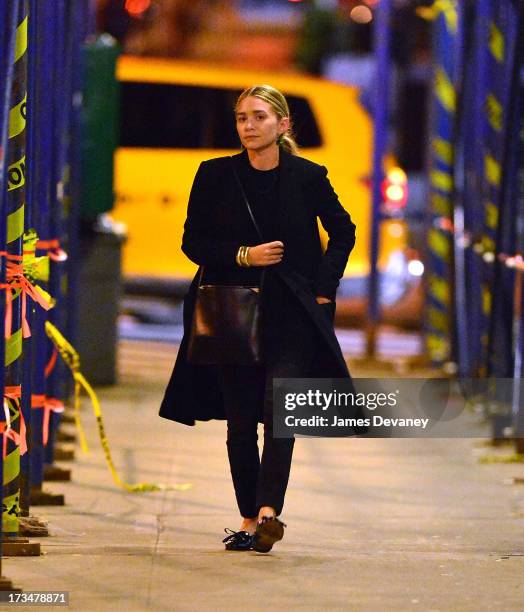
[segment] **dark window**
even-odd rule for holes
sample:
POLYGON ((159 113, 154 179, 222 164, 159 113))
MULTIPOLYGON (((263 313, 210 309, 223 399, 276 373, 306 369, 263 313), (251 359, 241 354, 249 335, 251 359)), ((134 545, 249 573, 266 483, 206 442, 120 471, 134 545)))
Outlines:
MULTIPOLYGON (((240 90, 193 86, 131 82, 125 81, 121 83, 122 90, 120 137, 120 146, 140 148, 199 148, 232 149, 239 147, 239 140, 236 131, 233 109, 240 90)), ((287 96, 299 146, 304 147, 317 147, 321 145, 320 133, 312 111, 306 99, 294 96, 287 96)))

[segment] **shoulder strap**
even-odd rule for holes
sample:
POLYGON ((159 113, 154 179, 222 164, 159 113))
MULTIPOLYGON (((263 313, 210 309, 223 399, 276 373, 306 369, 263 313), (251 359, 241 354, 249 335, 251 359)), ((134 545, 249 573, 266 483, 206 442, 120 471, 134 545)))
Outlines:
POLYGON ((258 234, 261 241, 262 241, 263 243, 264 239, 254 216, 241 181, 236 170, 234 162, 232 157, 230 156, 232 170, 248 211, 252 221, 258 234))
MULTIPOLYGON (((264 241, 261 232, 254 216, 252 210, 237 172, 234 163, 233 159, 230 155, 231 166, 233 173, 243 198, 252 221, 261 241, 264 241)), ((202 282, 204 271, 204 266, 200 266, 199 272, 199 276, 198 285, 200 286, 202 282)), ((263 269, 261 275, 260 288, 262 289, 265 277, 265 269, 263 269)))

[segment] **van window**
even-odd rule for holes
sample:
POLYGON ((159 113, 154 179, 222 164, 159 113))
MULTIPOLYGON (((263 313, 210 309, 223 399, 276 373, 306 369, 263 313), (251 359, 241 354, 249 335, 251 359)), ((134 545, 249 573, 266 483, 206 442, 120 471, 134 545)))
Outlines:
MULTIPOLYGON (((121 85, 120 147, 140 148, 182 148, 195 149, 202 148, 225 149, 234 149, 239 147, 239 140, 236 132, 233 108, 240 90, 207 87, 123 81, 121 85)), ((309 103, 305 98, 287 95, 298 144, 306 148, 321 146, 322 142, 318 126, 309 103)))

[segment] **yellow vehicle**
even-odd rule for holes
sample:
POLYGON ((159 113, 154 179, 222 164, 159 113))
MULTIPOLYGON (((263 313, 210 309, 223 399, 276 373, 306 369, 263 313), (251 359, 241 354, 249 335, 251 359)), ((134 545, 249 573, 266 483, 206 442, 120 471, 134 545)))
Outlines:
MULTIPOLYGON (((372 136, 370 120, 359 101, 358 89, 296 74, 266 73, 166 60, 123 56, 118 63, 117 76, 121 84, 122 97, 120 146, 117 151, 115 168, 116 200, 113 218, 128 225, 128 239, 124 249, 123 269, 126 280, 173 286, 172 280, 186 286, 195 273, 196 266, 186 258, 180 248, 190 189, 197 169, 202 160, 239 152, 240 146, 236 130, 233 110, 237 96, 245 87, 258 83, 269 83, 282 91, 288 99, 301 155, 327 167, 332 184, 357 227, 357 240, 345 273, 345 279, 364 279, 369 272, 370 192, 366 180, 371 174, 372 136)), ((407 232, 403 223, 389 221, 383 224, 379 265, 384 270, 392 254, 404 250, 407 232)))

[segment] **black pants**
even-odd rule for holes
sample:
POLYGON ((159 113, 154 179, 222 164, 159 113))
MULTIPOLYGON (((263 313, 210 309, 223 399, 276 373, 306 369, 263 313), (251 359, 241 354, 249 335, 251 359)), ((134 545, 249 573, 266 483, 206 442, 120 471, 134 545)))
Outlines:
POLYGON ((278 300, 271 299, 273 306, 265 311, 265 365, 249 366, 220 366, 219 375, 224 399, 227 422, 227 447, 233 483, 240 514, 246 518, 256 517, 261 506, 273 506, 278 516, 282 511, 290 470, 294 439, 273 439, 273 378, 307 378, 317 345, 316 332, 299 304, 294 303, 295 298, 284 291, 278 300), (264 444, 261 459, 259 455, 257 426, 260 418, 264 425, 264 444))

